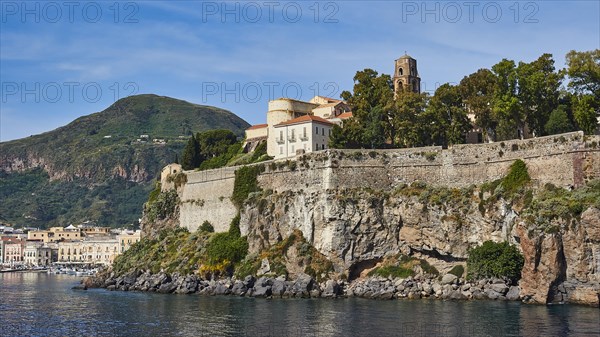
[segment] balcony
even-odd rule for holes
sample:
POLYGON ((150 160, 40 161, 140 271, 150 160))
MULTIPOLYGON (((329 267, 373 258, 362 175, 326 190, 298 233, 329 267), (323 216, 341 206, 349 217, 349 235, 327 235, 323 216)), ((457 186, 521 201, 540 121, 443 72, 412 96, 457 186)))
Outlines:
POLYGON ((281 144, 285 143, 285 139, 277 137, 276 139, 276 143, 281 144))
POLYGON ((306 141, 310 138, 307 137, 309 136, 305 134, 303 135, 302 135, 298 138, 302 141, 306 141))
POLYGON ((288 138, 288 142, 292 143, 297 141, 296 140, 295 136, 292 136, 288 138))

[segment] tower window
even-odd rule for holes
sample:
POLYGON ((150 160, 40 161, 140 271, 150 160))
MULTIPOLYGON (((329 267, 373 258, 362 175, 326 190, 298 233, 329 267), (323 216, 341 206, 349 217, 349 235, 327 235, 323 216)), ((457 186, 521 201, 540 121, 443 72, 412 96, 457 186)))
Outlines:
POLYGON ((403 68, 399 68, 399 75, 403 75, 403 68))

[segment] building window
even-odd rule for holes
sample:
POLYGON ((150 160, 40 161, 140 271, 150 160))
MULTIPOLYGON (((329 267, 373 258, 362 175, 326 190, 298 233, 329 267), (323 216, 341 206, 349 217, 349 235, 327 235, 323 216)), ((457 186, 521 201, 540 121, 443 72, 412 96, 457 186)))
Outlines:
POLYGON ((317 135, 318 133, 318 127, 315 127, 316 133, 317 135))
POLYGON ((279 154, 283 154, 283 148, 281 145, 279 148, 279 154))
POLYGON ((303 129, 303 137, 306 138, 307 136, 307 129, 305 126, 303 129))
POLYGON ((283 138, 283 131, 280 131, 280 134, 279 139, 282 140, 283 138))
POLYGON ((325 129, 326 128, 322 128, 322 134, 324 137, 325 133, 325 131, 324 133, 325 129))
POLYGON ((399 75, 403 75, 403 68, 400 67, 399 70, 399 75))
POLYGON ((293 155, 295 152, 295 148, 293 144, 291 147, 291 151, 293 155))
POLYGON ((322 148, 324 151, 325 147, 325 144, 322 144, 322 148))

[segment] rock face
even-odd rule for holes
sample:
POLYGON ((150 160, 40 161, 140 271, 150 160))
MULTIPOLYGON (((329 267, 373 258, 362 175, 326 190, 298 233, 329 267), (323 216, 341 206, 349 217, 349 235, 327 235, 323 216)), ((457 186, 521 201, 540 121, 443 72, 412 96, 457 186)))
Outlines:
POLYGON ((600 290, 600 209, 590 208, 581 215, 581 221, 570 226, 561 226, 561 230, 553 234, 536 233, 530 238, 525 225, 521 224, 517 227, 525 260, 521 283, 521 293, 528 300, 538 303, 555 303, 568 302, 598 305, 600 290))
MULTIPOLYGON (((483 212, 476 193, 455 197, 453 201, 442 204, 433 204, 411 195, 390 193, 385 195, 374 191, 361 190, 287 191, 262 196, 243 206, 240 225, 243 236, 248 234, 251 253, 258 253, 291 234, 294 229, 301 230, 305 238, 332 262, 337 273, 346 273, 351 281, 363 275, 386 257, 400 253, 415 255, 426 259, 440 271, 448 271, 454 264, 465 262, 468 250, 487 240, 498 242, 507 241, 518 246, 524 255, 525 261, 519 294, 528 301, 536 303, 556 303, 569 302, 598 305, 600 262, 600 210, 591 208, 583 213, 580 220, 557 222, 558 232, 548 233, 530 228, 512 207, 502 199, 486 206, 483 212)), ((487 297, 505 299, 509 289, 503 285, 502 289, 489 289, 487 297)), ((456 298, 462 297, 456 293, 449 297, 456 298)), ((514 298, 516 289, 509 295, 514 298)), ((455 280, 447 280, 449 285, 455 280)))
POLYGON ((515 214, 504 207, 489 210, 482 216, 475 202, 466 208, 462 205, 427 206, 416 197, 375 195, 364 190, 336 191, 329 190, 321 192, 287 192, 269 195, 254 203, 246 205, 242 212, 240 225, 242 234, 249 236, 250 252, 257 253, 291 234, 294 229, 300 229, 306 239, 332 261, 337 272, 348 270, 357 275, 363 270, 372 267, 384 257, 400 253, 409 254, 419 254, 426 257, 434 257, 434 263, 444 269, 466 259, 468 249, 488 240, 498 241, 507 240, 516 244, 513 228, 515 214))

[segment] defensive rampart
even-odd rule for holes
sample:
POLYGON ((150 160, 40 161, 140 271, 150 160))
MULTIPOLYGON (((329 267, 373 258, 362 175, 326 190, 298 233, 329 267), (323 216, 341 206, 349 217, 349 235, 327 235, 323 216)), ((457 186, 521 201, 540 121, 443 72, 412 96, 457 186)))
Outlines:
MULTIPOLYGON (((259 186, 278 192, 289 190, 302 190, 306 191, 351 188, 369 188, 377 190, 387 190, 395 188, 401 184, 409 184, 417 180, 436 186, 462 187, 502 178, 513 161, 520 158, 527 164, 530 175, 535 184, 551 183, 563 187, 579 187, 589 180, 600 177, 600 136, 584 137, 582 131, 565 134, 531 139, 472 145, 456 145, 448 149, 439 147, 381 150, 327 150, 283 160, 264 162, 265 170, 258 178, 259 186)), ((204 171, 186 171, 187 179, 180 192, 181 205, 180 212, 181 225, 193 231, 206 220, 212 223, 216 231, 225 231, 237 211, 230 200, 233 190, 236 167, 204 171)))

